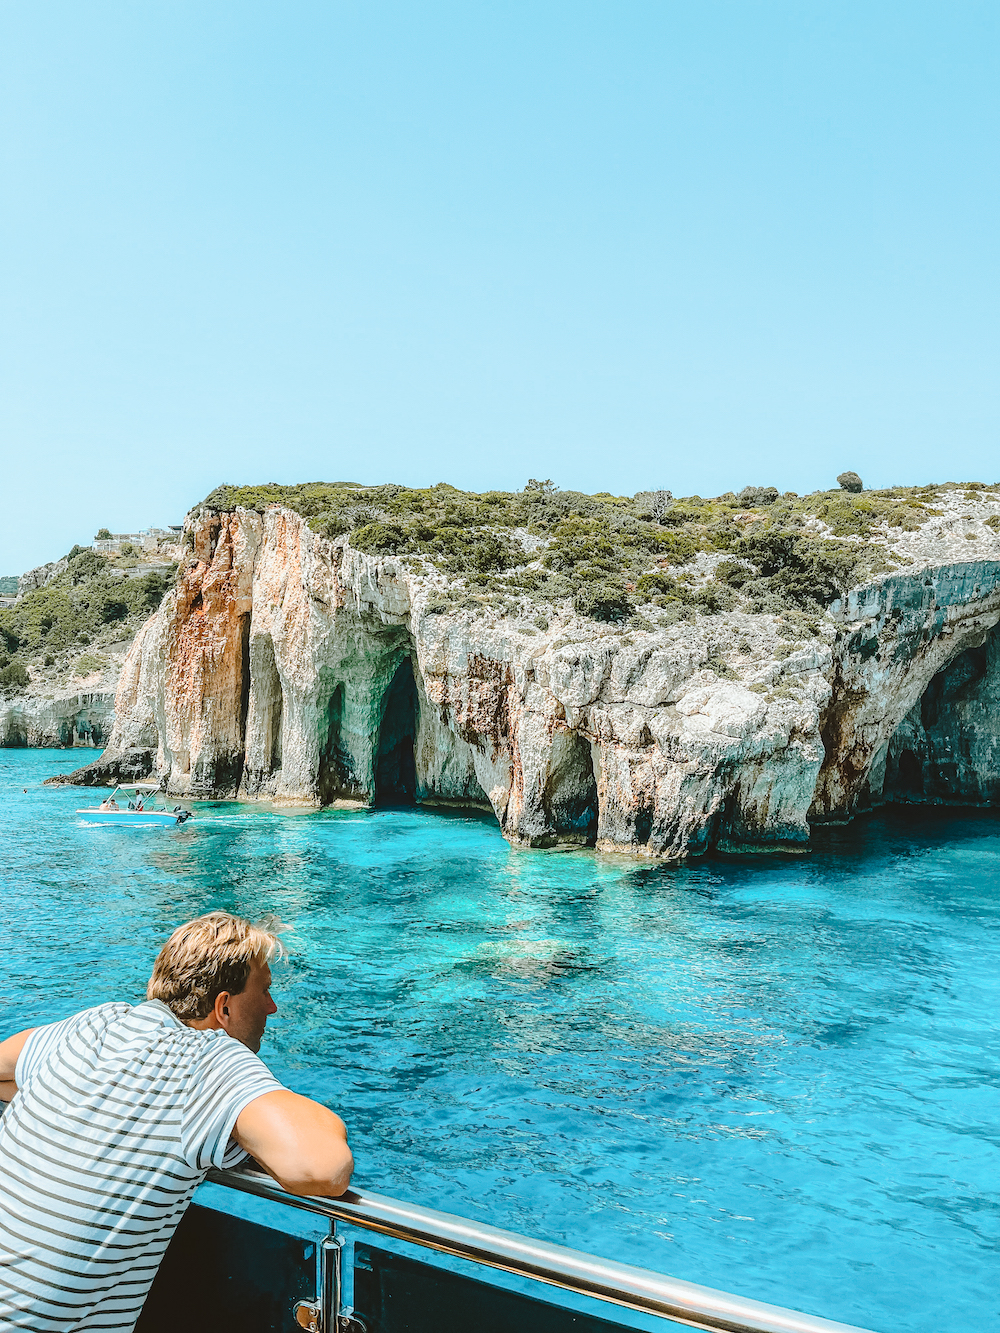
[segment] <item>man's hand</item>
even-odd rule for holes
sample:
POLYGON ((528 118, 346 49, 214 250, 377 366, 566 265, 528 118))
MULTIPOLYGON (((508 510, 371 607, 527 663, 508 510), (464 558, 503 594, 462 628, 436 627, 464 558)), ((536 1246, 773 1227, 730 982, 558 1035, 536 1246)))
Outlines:
POLYGON ((232 1138, 289 1192, 307 1196, 338 1197, 348 1189, 354 1164, 343 1121, 329 1109, 301 1095, 284 1090, 265 1094, 248 1103, 237 1119, 232 1138))
POLYGON ((22 1050, 28 1039, 36 1029, 28 1029, 8 1038, 0 1044, 0 1100, 9 1102, 17 1091, 15 1080, 16 1064, 22 1050))

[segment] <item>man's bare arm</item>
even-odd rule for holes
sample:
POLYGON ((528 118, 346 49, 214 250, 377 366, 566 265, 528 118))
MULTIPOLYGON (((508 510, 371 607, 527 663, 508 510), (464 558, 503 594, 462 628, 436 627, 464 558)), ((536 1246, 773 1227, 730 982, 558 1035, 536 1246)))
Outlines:
POLYGON ((0 1100, 10 1101, 18 1090, 15 1081, 16 1063, 28 1039, 36 1029, 23 1030, 0 1043, 0 1100))
POLYGON ((354 1164, 343 1121, 329 1109, 301 1095, 284 1090, 266 1093, 248 1104, 237 1118, 233 1136, 239 1145, 254 1158, 289 1192, 307 1196, 338 1197, 348 1189, 354 1164))

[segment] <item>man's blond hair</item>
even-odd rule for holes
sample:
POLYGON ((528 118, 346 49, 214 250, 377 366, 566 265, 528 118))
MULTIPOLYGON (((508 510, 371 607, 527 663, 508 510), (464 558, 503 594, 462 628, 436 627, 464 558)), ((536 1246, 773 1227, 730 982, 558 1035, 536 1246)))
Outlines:
POLYGON ((211 1013, 217 996, 223 991, 238 995, 244 990, 255 962, 265 964, 285 952, 276 932, 280 927, 275 918, 267 918, 256 924, 222 911, 214 911, 186 923, 175 930, 158 955, 147 988, 147 998, 161 1000, 180 1019, 203 1019, 211 1013))

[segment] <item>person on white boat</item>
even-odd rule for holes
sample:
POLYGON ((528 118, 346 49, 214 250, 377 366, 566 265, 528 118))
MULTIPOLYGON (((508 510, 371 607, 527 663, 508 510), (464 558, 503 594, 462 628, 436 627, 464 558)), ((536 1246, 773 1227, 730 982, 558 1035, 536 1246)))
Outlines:
POLYGON ((232 1167, 249 1154, 286 1189, 299 1195, 336 1197, 347 1191, 354 1165, 343 1120, 325 1107, 280 1085, 257 1055, 268 1017, 277 1011, 270 994, 270 961, 283 950, 271 923, 256 925, 218 910, 175 929, 155 961, 144 1004, 106 1003, 50 1025, 25 1031, 0 1042, 0 1098, 12 1102, 0 1120, 0 1328, 57 1333, 86 1328, 131 1333, 165 1250, 194 1192, 211 1167, 232 1167))
POLYGON ((103 800, 98 808, 101 810, 118 810, 119 806, 111 795, 103 800))

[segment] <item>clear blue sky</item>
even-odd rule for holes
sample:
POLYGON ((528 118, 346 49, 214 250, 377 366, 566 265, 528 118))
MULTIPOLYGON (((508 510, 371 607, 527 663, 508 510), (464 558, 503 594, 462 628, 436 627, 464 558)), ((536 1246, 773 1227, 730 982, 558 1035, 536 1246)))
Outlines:
POLYGON ((175 521, 218 482, 315 479, 518 488, 532 475, 575 488, 626 493, 653 486, 710 494, 751 483, 811 491, 852 467, 870 484, 998 477, 999 6, 992 2, 704 0, 386 2, 5 0, 0 6, 0 410, 5 491, 0 574, 52 558, 96 531, 175 521))

